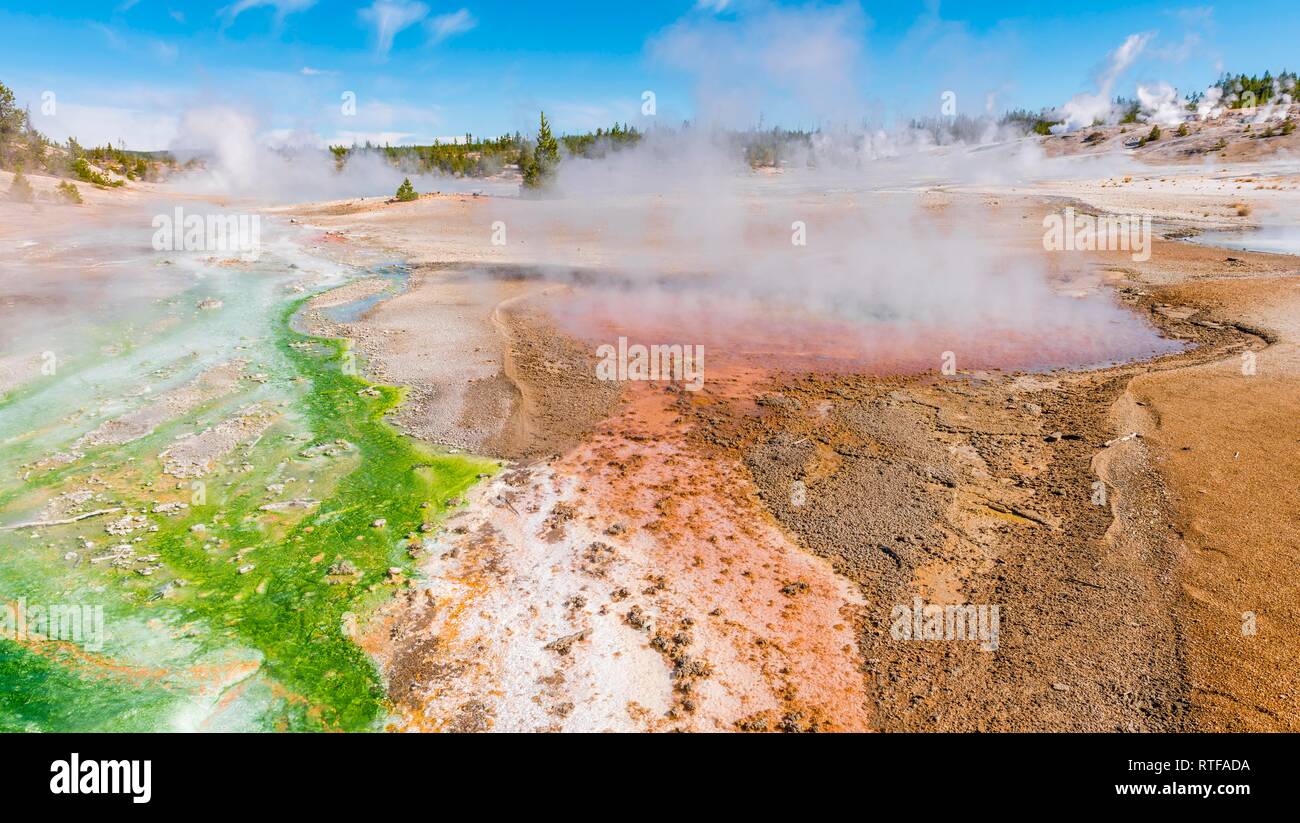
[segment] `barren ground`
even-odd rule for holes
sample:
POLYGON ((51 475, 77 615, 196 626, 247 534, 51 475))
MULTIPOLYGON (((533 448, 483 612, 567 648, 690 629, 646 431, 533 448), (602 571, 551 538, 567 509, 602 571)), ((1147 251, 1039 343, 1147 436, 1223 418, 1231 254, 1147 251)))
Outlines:
MULTIPOLYGON (((1300 457, 1297 259, 1158 240, 1150 262, 1099 252, 1048 265, 1062 284, 1111 290, 1167 335, 1195 345, 1185 353, 1094 371, 914 373, 820 371, 741 354, 712 361, 703 392, 639 385, 620 392, 592 377, 597 330, 572 318, 627 239, 569 235, 557 223, 543 245, 489 246, 487 229, 498 215, 541 205, 442 195, 399 206, 363 201, 294 210, 297 218, 334 233, 341 250, 376 248, 399 253, 416 267, 410 290, 336 330, 355 338, 383 379, 409 386, 411 402, 396 421, 415 436, 520 461, 473 493, 464 510, 426 549, 425 580, 372 627, 366 644, 382 663, 402 728, 604 729, 1154 730, 1297 729, 1297 596, 1289 573, 1300 558, 1295 478, 1300 457), (1000 647, 895 641, 888 632, 890 609, 916 596, 932 603, 994 603, 1002 608, 1000 647), (1254 352, 1256 372, 1242 374, 1245 352, 1254 352)), ((946 204, 979 204, 1003 243, 1039 255, 1039 216, 1066 199, 1082 208, 1150 212, 1163 235, 1249 224, 1254 211, 1296 196, 1296 179, 1228 170, 929 194, 940 218, 946 204)))

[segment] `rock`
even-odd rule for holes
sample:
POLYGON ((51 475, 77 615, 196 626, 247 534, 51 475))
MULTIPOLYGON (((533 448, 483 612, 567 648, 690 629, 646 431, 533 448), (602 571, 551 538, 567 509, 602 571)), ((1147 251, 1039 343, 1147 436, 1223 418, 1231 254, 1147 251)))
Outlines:
POLYGON ((127 515, 109 524, 105 527, 105 531, 110 534, 117 535, 124 535, 145 527, 148 525, 148 519, 142 515, 127 515))
POLYGON ((553 651, 562 656, 568 655, 574 644, 583 640, 588 636, 588 630, 583 631, 561 637, 547 644, 544 648, 547 650, 553 651))
POLYGON ((345 559, 341 559, 332 564, 328 570, 328 574, 332 576, 352 576, 358 574, 359 570, 349 561, 345 559))
POLYGON ((1070 691, 1070 686, 1066 684, 1057 682, 1052 684, 1052 688, 1057 691, 1064 692, 1070 691))
POLYGON ((802 580, 795 580, 786 583, 780 590, 782 594, 788 597, 795 597, 808 591, 810 587, 808 583, 802 580))
POLYGON ((373 521, 371 525, 373 529, 374 528, 378 529, 386 527, 387 523, 386 519, 380 518, 373 521))
POLYGON ((757 396, 755 400, 756 405, 787 410, 798 410, 802 408, 802 403, 796 398, 789 397, 779 393, 770 393, 757 396))
POLYGON ((243 575, 249 573, 255 569, 255 564, 246 564, 238 567, 238 574, 243 575))
POLYGON ((635 628, 645 630, 649 628, 651 621, 650 616, 638 605, 634 605, 625 616, 625 622, 635 628))

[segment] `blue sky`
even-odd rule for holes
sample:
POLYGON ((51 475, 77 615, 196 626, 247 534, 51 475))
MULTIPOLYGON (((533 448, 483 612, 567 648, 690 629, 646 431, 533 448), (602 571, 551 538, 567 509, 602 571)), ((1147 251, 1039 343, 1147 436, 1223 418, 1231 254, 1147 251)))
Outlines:
POLYGON ((623 121, 648 124, 641 112, 643 91, 655 92, 658 121, 675 122, 710 112, 728 120, 802 126, 937 113, 942 92, 956 91, 961 112, 1054 105, 1093 87, 1093 80, 1111 52, 1133 33, 1153 33, 1143 54, 1123 75, 1114 92, 1131 96, 1137 82, 1168 81, 1186 93, 1202 88, 1222 70, 1300 69, 1296 3, 1270 0, 1193 5, 1095 0, 1086 3, 934 2, 781 3, 762 0, 689 0, 622 3, 554 0, 547 3, 488 0, 224 0, 208 3, 167 0, 0 0, 0 78, 31 106, 37 126, 59 139, 73 133, 84 143, 124 140, 129 147, 164 148, 177 139, 178 123, 188 109, 220 104, 253 113, 267 140, 418 142, 465 133, 486 134, 534 130, 539 107, 565 132, 623 121), (356 115, 342 112, 342 94, 356 94, 356 115), (54 115, 40 111, 44 92, 54 92, 54 115))

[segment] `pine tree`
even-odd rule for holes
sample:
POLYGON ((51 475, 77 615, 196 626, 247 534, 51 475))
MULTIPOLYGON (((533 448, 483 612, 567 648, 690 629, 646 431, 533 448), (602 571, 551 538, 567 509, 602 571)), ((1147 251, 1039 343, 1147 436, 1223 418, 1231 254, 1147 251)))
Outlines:
POLYGON ((30 202, 33 198, 33 193, 31 187, 24 174, 21 165, 16 167, 9 191, 9 196, 11 200, 23 202, 30 202))
POLYGON ((523 170, 525 187, 532 189, 541 189, 549 187, 553 181, 560 161, 558 143, 551 131, 549 122, 542 111, 540 118, 537 144, 527 168, 523 170))
POLYGON ((0 136, 7 139, 19 133, 25 117, 24 113, 16 105, 15 98, 11 90, 0 82, 0 136))
POLYGON ((526 176, 533 163, 533 156, 531 146, 526 142, 521 142, 517 162, 520 172, 526 176))
POLYGON ((419 196, 413 187, 408 178, 404 178, 403 183, 398 187, 395 198, 399 202, 408 202, 417 200, 419 196))
POLYGON ((60 196, 66 201, 73 204, 82 204, 84 201, 76 185, 68 181, 64 181, 59 183, 56 187, 60 196))

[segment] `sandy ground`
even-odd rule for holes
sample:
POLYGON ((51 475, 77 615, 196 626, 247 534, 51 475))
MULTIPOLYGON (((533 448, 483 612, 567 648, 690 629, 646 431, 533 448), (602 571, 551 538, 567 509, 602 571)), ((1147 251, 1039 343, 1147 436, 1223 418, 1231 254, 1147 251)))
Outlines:
POLYGON ((1176 616, 1186 639, 1194 727, 1215 730, 1295 730, 1300 723, 1296 694, 1300 683, 1295 664, 1300 647, 1295 628, 1300 617, 1300 603, 1293 571, 1300 560, 1300 494, 1294 481, 1300 466, 1300 431, 1294 415, 1300 398, 1300 359, 1297 354, 1300 283, 1295 278, 1300 262, 1292 260, 1290 272, 1172 286, 1159 290, 1161 300, 1205 307, 1211 317, 1245 322, 1274 336, 1276 341, 1253 356, 1253 368, 1240 354, 1191 368, 1140 376, 1127 387, 1122 404, 1143 410, 1134 426, 1145 434, 1169 493, 1182 548, 1176 616))
POLYGON ((1280 163, 1256 167, 1233 165, 1212 166, 1194 170, 1161 167, 1092 180, 1047 181, 1025 186, 988 189, 969 187, 966 191, 991 191, 1001 195, 1053 197, 1080 202, 1103 213, 1148 215, 1168 229, 1177 228, 1187 232, 1210 230, 1242 230, 1261 223, 1286 222, 1300 207, 1300 163, 1280 163))

